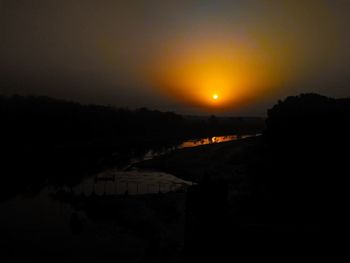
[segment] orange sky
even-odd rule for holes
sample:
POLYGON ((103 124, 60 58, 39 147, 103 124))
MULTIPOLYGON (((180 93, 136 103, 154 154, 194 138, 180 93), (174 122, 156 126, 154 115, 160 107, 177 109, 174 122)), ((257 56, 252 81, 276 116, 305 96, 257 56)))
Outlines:
POLYGON ((179 34, 168 39, 161 46, 159 56, 155 65, 152 79, 163 93, 189 104, 208 111, 224 111, 238 109, 246 104, 253 103, 259 100, 263 100, 276 93, 287 84, 302 78, 306 67, 318 67, 314 62, 327 56, 338 43, 334 14, 327 10, 327 5, 319 1, 308 1, 301 3, 293 1, 286 1, 282 2, 270 1, 275 10, 261 10, 267 13, 259 13, 259 10, 252 8, 250 15, 257 15, 247 23, 245 18, 237 25, 228 25, 228 18, 217 17, 211 21, 195 21, 179 34), (218 94, 221 98, 217 100, 212 99, 213 94, 218 94), (265 23, 260 24, 254 21, 258 17, 265 23))
POLYGON ((1 93, 40 94, 92 103, 109 104, 128 108, 147 107, 189 113, 212 113, 225 114, 264 115, 267 108, 283 97, 304 92, 314 92, 337 97, 348 97, 350 84, 350 35, 348 27, 350 23, 350 1, 312 0, 297 1, 287 0, 214 0, 193 0, 179 1, 161 0, 120 1, 100 0, 52 1, 36 0, 0 0, 0 77, 1 93), (213 101, 213 94, 218 94, 219 99, 213 101))

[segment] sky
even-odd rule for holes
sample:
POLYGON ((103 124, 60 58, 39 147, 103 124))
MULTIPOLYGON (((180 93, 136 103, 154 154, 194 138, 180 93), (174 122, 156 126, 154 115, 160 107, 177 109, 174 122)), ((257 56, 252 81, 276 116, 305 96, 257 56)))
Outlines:
POLYGON ((267 109, 278 100, 290 95, 312 92, 334 97, 350 97, 350 15, 350 0, 305 0, 301 1, 281 0, 196 0, 177 1, 161 0, 130 1, 96 0, 0 0, 0 94, 31 94, 44 95, 87 103, 105 104, 131 108, 143 107, 189 114, 248 115, 265 115, 267 109))

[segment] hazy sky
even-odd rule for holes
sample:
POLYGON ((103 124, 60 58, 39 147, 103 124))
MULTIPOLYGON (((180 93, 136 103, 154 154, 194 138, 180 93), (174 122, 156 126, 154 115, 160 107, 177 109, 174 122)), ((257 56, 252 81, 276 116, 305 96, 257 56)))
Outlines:
POLYGON ((143 106, 186 113, 210 113, 256 115, 263 115, 268 107, 280 98, 305 92, 316 92, 335 97, 350 97, 350 0, 293 0, 242 0, 184 1, 152 0, 138 1, 94 0, 0 0, 0 93, 40 94, 92 103, 109 104, 133 108, 143 106), (213 93, 220 95, 217 101, 212 100, 213 93))

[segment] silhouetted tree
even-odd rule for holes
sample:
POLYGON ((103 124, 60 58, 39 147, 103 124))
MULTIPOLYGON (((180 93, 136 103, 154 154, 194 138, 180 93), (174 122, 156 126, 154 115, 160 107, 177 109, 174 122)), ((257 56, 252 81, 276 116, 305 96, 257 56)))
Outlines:
POLYGON ((348 170, 347 158, 345 154, 350 145, 349 133, 350 129, 350 99, 334 99, 314 94, 303 94, 295 97, 289 97, 281 101, 268 111, 267 126, 265 136, 269 144, 272 155, 270 166, 271 168, 266 175, 274 197, 273 201, 280 207, 280 211, 296 222, 303 223, 309 222, 325 224, 330 228, 335 228, 340 226, 339 222, 344 219, 344 199, 347 192, 345 187, 347 177, 344 172, 348 170))

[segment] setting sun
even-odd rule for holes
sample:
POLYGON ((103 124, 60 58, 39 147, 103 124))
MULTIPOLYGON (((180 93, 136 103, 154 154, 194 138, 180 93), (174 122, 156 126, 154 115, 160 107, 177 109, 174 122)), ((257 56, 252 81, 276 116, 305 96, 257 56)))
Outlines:
POLYGON ((174 41, 166 48, 167 52, 159 56, 159 59, 152 74, 153 82, 168 96, 179 100, 192 107, 200 108, 201 110, 218 111, 237 109, 243 104, 249 103, 255 99, 263 96, 274 88, 282 77, 276 63, 270 63, 265 55, 268 51, 241 44, 238 39, 233 39, 227 44, 224 38, 213 38, 206 41, 200 39, 192 38, 184 43, 174 41))

